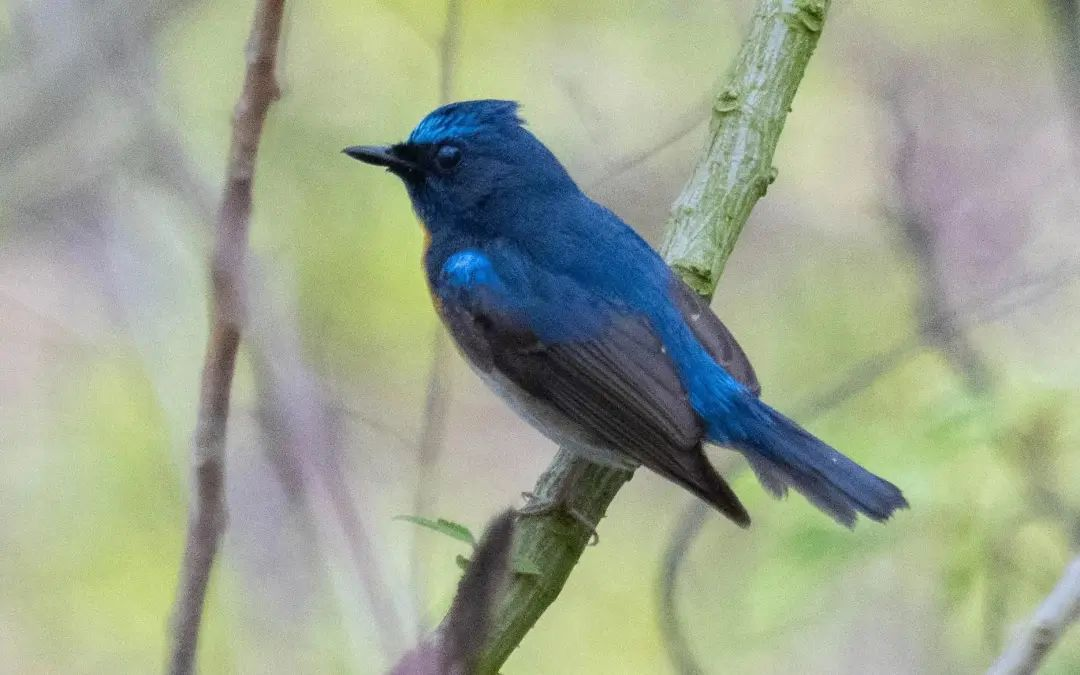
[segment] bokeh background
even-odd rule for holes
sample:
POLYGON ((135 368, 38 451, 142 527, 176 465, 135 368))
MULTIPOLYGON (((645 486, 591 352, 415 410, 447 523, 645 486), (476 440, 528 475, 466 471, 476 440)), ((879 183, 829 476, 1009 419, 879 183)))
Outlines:
MULTIPOLYGON (((765 398, 904 490, 913 507, 890 523, 844 531, 799 497, 775 503, 726 451, 714 451, 756 520, 748 532, 711 513, 701 520, 685 492, 643 471, 623 490, 561 596, 504 667, 507 673, 672 673, 671 603, 687 650, 706 673, 956 673, 982 670, 1054 582, 1080 543, 1079 333, 1080 98, 1067 46, 1080 27, 1061 18, 1070 1, 986 0, 888 2, 836 1, 775 157, 780 177, 755 211, 725 272, 714 304, 758 367, 765 398)), ((711 98, 743 34, 751 2, 462 2, 448 42, 445 2, 333 0, 289 5, 281 64, 282 98, 271 110, 259 157, 252 236, 252 325, 239 368, 228 450, 229 527, 209 598, 199 659, 205 673, 379 672, 445 611, 465 546, 392 518, 416 512, 461 522, 476 530, 530 487, 555 450, 488 393, 454 353, 433 362, 438 329, 420 273, 421 233, 398 181, 339 155, 345 145, 399 140, 439 101, 444 77, 454 98, 511 98, 587 191, 657 243, 671 202, 702 150, 711 98)), ((207 324, 207 254, 253 3, 182 0, 8 0, 0 32, 0 672, 143 673, 161 668, 185 522, 188 451, 207 324)), ((1050 655, 1046 673, 1080 672, 1079 630, 1050 655)))

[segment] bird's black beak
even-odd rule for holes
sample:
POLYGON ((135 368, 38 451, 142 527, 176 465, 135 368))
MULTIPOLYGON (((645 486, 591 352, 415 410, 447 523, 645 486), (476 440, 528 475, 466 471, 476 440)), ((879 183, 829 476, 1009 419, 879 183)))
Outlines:
POLYGON ((345 148, 342 152, 350 157, 371 165, 382 166, 395 173, 402 174, 417 170, 416 164, 403 157, 395 151, 395 146, 353 146, 345 148))

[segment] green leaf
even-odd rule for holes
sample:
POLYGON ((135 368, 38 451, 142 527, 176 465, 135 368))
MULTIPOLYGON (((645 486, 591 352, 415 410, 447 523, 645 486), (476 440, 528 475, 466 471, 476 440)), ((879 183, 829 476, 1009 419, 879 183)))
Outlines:
POLYGON ((459 554, 455 558, 455 562, 459 568, 461 568, 463 571, 467 569, 471 562, 471 560, 459 554))
POLYGON ((466 543, 475 548, 477 544, 477 540, 468 528, 458 523, 448 520, 440 518, 435 520, 419 516, 407 515, 394 516, 394 520, 409 522, 422 527, 428 528, 456 540, 466 543))

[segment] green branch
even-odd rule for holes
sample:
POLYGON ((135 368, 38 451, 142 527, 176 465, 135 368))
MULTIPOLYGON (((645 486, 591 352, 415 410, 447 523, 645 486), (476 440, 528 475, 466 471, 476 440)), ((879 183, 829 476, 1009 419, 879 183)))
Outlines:
POLYGON ((700 294, 711 296, 751 210, 777 176, 772 159, 791 104, 821 32, 828 6, 827 0, 763 0, 758 4, 748 35, 738 55, 731 76, 714 101, 711 134, 705 154, 673 206, 662 251, 667 262, 700 294))
MULTIPOLYGON (((771 162, 784 122, 825 20, 829 0, 760 0, 749 30, 727 82, 715 99, 709 138, 704 155, 674 206, 663 247, 665 259, 697 291, 710 297, 753 206, 777 175, 771 162)), ((530 560, 540 574, 515 575, 492 617, 490 639, 481 660, 480 673, 495 673, 557 596, 588 543, 592 533, 576 519, 561 513, 520 518, 516 557, 530 560)), ((590 522, 599 522, 622 485, 631 478, 632 473, 595 465, 578 458, 562 448, 538 481, 533 493, 541 500, 566 490, 576 511, 590 522)))

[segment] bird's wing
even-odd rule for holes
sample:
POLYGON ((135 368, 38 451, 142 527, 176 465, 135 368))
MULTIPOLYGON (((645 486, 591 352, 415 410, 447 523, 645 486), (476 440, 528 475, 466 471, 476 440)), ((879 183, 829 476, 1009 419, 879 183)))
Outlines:
POLYGON ((730 331, 712 311, 707 301, 694 291, 676 275, 672 275, 673 279, 671 297, 699 341, 719 364, 756 396, 760 396, 761 387, 750 361, 730 331))
POLYGON ((552 406, 586 434, 694 492, 740 524, 748 524, 749 518, 736 496, 711 467, 700 448, 704 429, 668 356, 644 317, 621 311, 566 278, 552 276, 518 259, 500 275, 489 256, 469 249, 449 257, 434 287, 442 316, 464 353, 483 371, 496 371, 534 397, 552 406))

